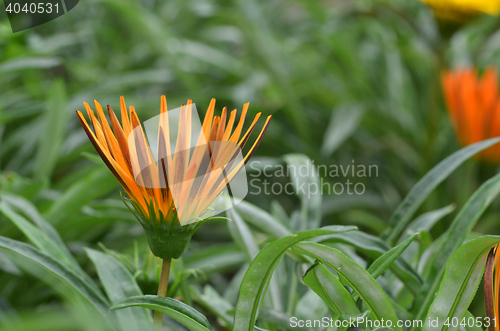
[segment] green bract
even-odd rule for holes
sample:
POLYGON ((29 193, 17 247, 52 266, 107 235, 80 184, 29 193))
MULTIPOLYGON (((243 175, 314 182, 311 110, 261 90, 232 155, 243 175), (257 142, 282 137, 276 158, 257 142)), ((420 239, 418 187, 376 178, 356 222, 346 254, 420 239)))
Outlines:
POLYGON ((122 199, 131 212, 133 213, 144 229, 147 236, 150 249, 154 255, 162 259, 177 259, 182 256, 188 245, 192 236, 201 224, 208 220, 207 219, 192 223, 182 226, 178 220, 176 211, 173 212, 173 217, 168 219, 160 212, 156 215, 151 202, 148 216, 142 213, 140 208, 134 200, 122 197, 122 199), (133 205, 134 209, 130 207, 129 203, 133 205), (151 218, 149 215, 154 215, 151 218))

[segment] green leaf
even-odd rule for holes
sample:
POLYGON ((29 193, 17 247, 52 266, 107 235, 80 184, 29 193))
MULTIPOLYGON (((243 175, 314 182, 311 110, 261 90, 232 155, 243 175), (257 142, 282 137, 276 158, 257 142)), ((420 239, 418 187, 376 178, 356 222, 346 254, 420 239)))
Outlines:
MULTIPOLYGON (((247 257, 248 264, 252 262, 259 252, 259 248, 254 238, 250 229, 238 213, 234 207, 227 210, 227 214, 231 219, 228 223, 228 228, 234 240, 242 249, 247 257)), ((279 291, 276 281, 271 280, 269 294, 268 298, 274 309, 281 309, 279 291)))
POLYGON ((5 194, 0 194, 0 211, 18 227, 35 246, 45 253, 56 259, 75 271, 91 285, 98 291, 98 288, 92 280, 83 270, 68 249, 54 227, 41 216, 31 202, 21 197, 5 194), (36 225, 35 226, 18 213, 14 212, 10 206, 14 206, 30 218, 36 225))
MULTIPOLYGON (((297 318, 302 319, 319 320, 328 315, 329 309, 328 305, 312 290, 308 289, 302 296, 299 291, 299 297, 294 307, 290 307, 288 314, 297 318)), ((259 312, 259 321, 264 321, 262 314, 265 307, 259 312)), ((273 278, 277 278, 275 275, 273 278)))
MULTIPOLYGON (((290 316, 280 311, 273 310, 264 308, 260 312, 259 319, 262 321, 269 322, 273 326, 278 327, 278 330, 289 330, 292 323, 291 322, 295 316, 290 316)), ((295 324, 291 329, 291 330, 298 331, 311 331, 311 328, 305 327, 301 327, 295 324)), ((254 327, 254 330, 270 331, 265 329, 257 327, 254 327)), ((325 313, 329 310, 325 309, 325 313)))
POLYGON ((443 235, 443 240, 436 251, 434 262, 435 269, 441 268, 448 261, 451 256, 462 244, 466 237, 470 232, 486 209, 500 193, 500 174, 498 174, 487 181, 478 189, 474 193, 460 211, 447 230, 443 235))
POLYGON ((416 319, 422 318, 426 314, 440 283, 442 277, 445 271, 445 266, 453 254, 464 241, 466 237, 479 218, 497 195, 500 193, 500 173, 486 182, 472 195, 464 206, 457 215, 448 229, 440 239, 439 243, 433 255, 431 271, 428 277, 429 281, 424 284, 417 299, 416 312, 416 319))
POLYGON ((465 329, 468 331, 483 331, 483 330, 476 321, 477 321, 475 317, 468 311, 467 310, 463 318, 466 318, 466 324, 465 329), (474 322, 475 323, 469 323, 469 319, 471 322, 473 318, 474 322))
POLYGON ((15 207, 19 212, 23 214, 27 217, 56 244, 60 247, 61 250, 64 250, 69 257, 73 257, 72 256, 64 243, 56 229, 48 222, 42 217, 32 202, 23 197, 12 194, 0 194, 1 201, 5 202, 9 205, 15 207))
POLYGON ((372 192, 367 191, 362 195, 349 195, 345 193, 344 194, 331 197, 327 196, 324 197, 322 203, 322 214, 326 215, 334 213, 340 213, 340 212, 352 210, 356 208, 362 208, 378 210, 382 210, 386 208, 387 202, 379 194, 372 192))
POLYGON ((387 225, 387 221, 380 218, 379 216, 375 215, 371 212, 357 209, 358 208, 354 208, 342 214, 345 219, 346 224, 354 225, 361 228, 365 228, 367 232, 375 234, 379 234, 383 232, 387 225))
MULTIPOLYGON (((318 238, 320 242, 324 241, 345 243, 354 247, 358 250, 368 255, 373 259, 377 259, 390 250, 392 249, 388 244, 379 238, 360 231, 354 231, 340 235, 330 235, 318 238)), ((409 290, 410 290, 414 293, 418 293, 422 283, 422 281, 418 273, 402 258, 398 258, 390 266, 390 268, 398 278, 402 280, 409 290)))
POLYGON ((272 217, 273 217, 282 224, 288 224, 290 220, 288 215, 285 209, 277 200, 272 200, 270 206, 270 210, 272 217))
POLYGON ((52 224, 57 224, 61 221, 68 218, 78 212, 82 206, 96 198, 104 195, 113 189, 118 186, 118 182, 113 176, 109 170, 103 166, 92 171, 89 175, 75 183, 64 192, 53 204, 45 215, 45 219, 50 219, 52 224))
POLYGON ((91 315, 90 319, 88 314, 84 315, 81 311, 77 311, 76 307, 70 306, 63 309, 51 309, 46 311, 40 312, 25 313, 21 316, 11 316, 14 314, 2 314, 2 322, 0 326, 0 331, 86 331, 110 331, 109 326, 101 325, 98 324, 99 316, 91 315))
POLYGON ((336 314, 348 316, 353 316, 361 314, 349 292, 345 288, 336 277, 321 264, 317 263, 307 270, 306 274, 303 277, 304 283, 315 292, 330 308, 336 314))
POLYGON ((273 236, 279 238, 290 235, 292 233, 271 215, 265 211, 245 201, 242 201, 237 204, 236 208, 240 215, 249 223, 260 229, 260 230, 273 236))
POLYGON ((407 236, 417 232, 430 231, 436 223, 440 220, 445 216, 449 214, 455 210, 455 205, 451 204, 442 208, 425 213, 424 213, 413 220, 409 225, 405 231, 406 235, 404 235, 400 238, 400 242, 407 236))
POLYGON ((26 236, 32 243, 42 251, 57 260, 60 261, 69 268, 76 270, 75 266, 76 262, 71 258, 56 244, 42 231, 30 222, 20 215, 12 210, 6 202, 2 200, 0 203, 0 212, 13 222, 26 236))
POLYGON ((389 221, 389 226, 385 233, 384 238, 387 242, 391 242, 399 236, 410 220, 414 213, 436 186, 449 176, 458 166, 471 157, 481 151, 499 142, 500 138, 493 138, 470 145, 456 152, 442 161, 430 171, 413 187, 405 198, 396 209, 389 221))
POLYGON ((325 132, 322 146, 321 147, 321 153, 325 156, 329 156, 345 141, 354 133, 358 126, 363 114, 363 111, 361 107, 352 105, 333 111, 329 124, 325 132))
POLYGON ((172 318, 192 331, 211 331, 213 330, 205 316, 193 308, 177 300, 170 298, 160 297, 153 295, 145 295, 143 296, 137 296, 126 299, 116 304, 109 309, 113 310, 117 310, 130 307, 141 307, 151 309, 162 313, 172 318))
POLYGON ((316 167, 308 156, 301 154, 288 154, 282 157, 291 169, 293 169, 290 173, 291 180, 296 194, 301 200, 301 223, 300 230, 305 230, 311 228, 316 228, 320 226, 321 218, 321 208, 322 196, 321 187, 316 167))
POLYGON ((374 279, 376 279, 386 271, 397 259, 406 249, 417 235, 418 234, 414 234, 414 235, 408 238, 404 241, 398 245, 392 248, 381 256, 371 264, 367 271, 371 274, 374 279))
POLYGON ((216 316, 220 325, 230 330, 233 323, 233 317, 234 305, 221 296, 214 288, 209 285, 205 285, 203 288, 203 293, 199 293, 194 286, 192 288, 193 296, 196 296, 197 303, 216 316))
POLYGON ((62 144, 64 140, 68 118, 71 113, 67 108, 67 101, 65 85, 62 80, 56 80, 53 84, 49 92, 46 106, 46 110, 43 116, 43 125, 42 134, 39 140, 38 154, 36 160, 35 178, 45 177, 50 177, 58 160, 62 144))
POLYGON ((247 330, 252 331, 256 322, 259 308, 267 289, 272 275, 276 267, 281 260, 287 250, 296 243, 318 236, 323 235, 354 230, 356 227, 345 227, 340 226, 327 229, 320 229, 303 231, 277 240, 273 242, 261 251, 253 261, 249 267, 241 285, 238 301, 236 306, 233 330, 247 330))
POLYGON ((245 26, 248 33, 249 41, 249 46, 262 63, 268 68, 269 75, 277 84, 278 90, 284 103, 283 113, 287 116, 294 129, 303 140, 309 140, 310 130, 309 118, 303 117, 303 110, 305 106, 294 87, 291 80, 289 67, 283 59, 286 57, 286 51, 275 38, 265 17, 264 7, 262 7, 258 1, 253 0, 247 1, 240 0, 235 2, 237 13, 244 13, 240 18, 245 26))
MULTIPOLYGON (((98 275, 106 293, 112 304, 115 304, 130 297, 138 296, 142 296, 143 294, 133 277, 124 265, 111 256, 88 248, 85 251, 96 267, 98 275)), ((134 331, 146 328, 150 328, 152 324, 151 316, 147 310, 142 308, 134 308, 116 312, 122 330, 127 330, 134 331)))
POLYGON ((7 61, 3 62, 0 66, 0 73, 4 74, 13 71, 28 69, 45 69, 54 67, 60 65, 61 61, 57 58, 52 57, 52 58, 47 57, 45 58, 41 57, 37 58, 34 57, 30 58, 17 58, 7 61))
POLYGON ((40 251, 31 245, 0 236, 0 248, 14 254, 19 258, 36 264, 47 270, 49 272, 77 291, 103 315, 107 317, 109 316, 108 309, 109 303, 102 293, 97 290, 95 284, 91 284, 84 278, 78 275, 71 269, 47 254, 40 251))
POLYGON ((238 267, 242 264, 246 262, 246 257, 236 244, 220 244, 216 245, 213 245, 202 250, 196 250, 191 254, 183 257, 186 269, 195 269, 207 274, 228 271, 238 267))
POLYGON ((251 262, 259 252, 258 244, 256 243, 251 231, 248 226, 234 208, 229 208, 226 212, 228 218, 231 218, 228 222, 228 229, 234 240, 241 248, 245 254, 247 258, 248 262, 251 262))
POLYGON ((459 329, 451 326, 442 325, 447 318, 457 317, 461 321, 468 308, 476 292, 482 277, 487 257, 490 249, 500 242, 500 236, 484 236, 466 243, 456 251, 447 265, 445 274, 441 282, 440 287, 430 307, 428 315, 424 321, 438 319, 439 322, 437 328, 424 323, 423 331, 436 331, 455 330, 459 329))
POLYGON ((395 330, 402 331, 402 328, 396 326, 398 319, 394 310, 389 300, 375 279, 365 270, 360 266, 348 258, 341 252, 335 249, 322 245, 314 243, 301 243, 294 246, 293 250, 299 253, 305 254, 315 258, 336 271, 348 285, 357 293, 364 303, 375 319, 380 320, 392 321, 393 329, 395 330))

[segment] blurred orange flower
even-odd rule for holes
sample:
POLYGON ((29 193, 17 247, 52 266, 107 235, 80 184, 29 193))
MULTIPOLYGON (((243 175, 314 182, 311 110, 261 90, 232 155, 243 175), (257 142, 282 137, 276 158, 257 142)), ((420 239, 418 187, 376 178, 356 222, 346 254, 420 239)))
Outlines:
MULTIPOLYGON (((476 70, 465 68, 443 72, 442 77, 443 88, 448 111, 456 134, 460 143, 464 146, 490 138, 500 136, 500 101, 498 81, 498 76, 495 68, 489 67, 484 72, 481 79, 476 70)), ((494 146, 479 154, 479 158, 493 162, 500 162, 500 146, 494 146)))

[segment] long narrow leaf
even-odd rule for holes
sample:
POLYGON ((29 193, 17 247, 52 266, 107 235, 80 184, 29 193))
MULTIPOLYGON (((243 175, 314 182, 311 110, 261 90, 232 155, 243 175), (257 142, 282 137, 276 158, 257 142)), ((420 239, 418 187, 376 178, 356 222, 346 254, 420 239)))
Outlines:
POLYGON ((0 213, 2 213, 18 227, 35 246, 45 253, 51 256, 64 264, 76 272, 80 276, 85 279, 88 284, 94 287, 95 291, 99 291, 97 286, 87 274, 83 270, 70 252, 53 226, 42 217, 31 203, 23 198, 11 195, 2 194, 0 204, 0 213), (21 209, 25 214, 29 216, 36 225, 34 225, 18 213, 13 210, 11 206, 21 209))
POLYGON ((117 310, 132 307, 141 307, 151 309, 162 313, 174 319, 192 331, 211 331, 213 330, 205 316, 203 315, 193 308, 177 300, 170 298, 160 297, 153 295, 147 295, 143 296, 137 296, 126 299, 116 304, 109 309, 113 310, 117 310))
POLYGON ((493 200, 500 192, 500 174, 489 180, 480 187, 467 202, 458 214, 447 231, 442 237, 433 257, 429 281, 424 284, 417 299, 416 312, 416 318, 419 319, 425 315, 438 288, 445 271, 446 264, 452 255, 463 242, 467 235, 480 217, 493 200))
POLYGON ((414 233, 424 231, 430 231, 436 223, 455 210, 455 205, 451 204, 442 208, 425 213, 422 214, 418 217, 413 220, 406 229, 405 234, 400 237, 400 243, 408 236, 414 233))
MULTIPOLYGON (((319 238, 322 241, 345 243, 354 247, 358 250, 366 254, 373 259, 378 259, 392 248, 385 242, 379 238, 360 231, 353 231, 342 235, 330 235, 319 238)), ((409 290, 410 290, 414 293, 418 293, 422 283, 422 281, 418 273, 404 260, 398 257, 390 266, 390 268, 398 278, 402 280, 409 290)))
POLYGON ((381 256, 371 264, 367 271, 371 274, 373 278, 377 278, 385 272, 398 258, 406 249, 411 243, 417 234, 415 234, 404 241, 398 245, 388 251, 381 256))
POLYGON ((51 256, 55 259, 61 262, 71 269, 75 269, 75 264, 47 235, 34 225, 23 217, 11 209, 4 201, 0 201, 0 212, 7 217, 7 219, 11 220, 13 224, 17 226, 35 246, 45 253, 51 256))
POLYGON ((89 284, 87 280, 81 277, 68 267, 50 256, 38 250, 34 247, 28 244, 17 241, 4 237, 0 237, 0 249, 6 250, 17 255, 18 257, 39 265, 64 282, 75 289, 87 299, 89 303, 96 307, 99 312, 106 317, 108 316, 108 311, 109 303, 102 293, 98 292, 93 284, 89 284))
POLYGON ((303 277, 304 283, 315 292, 330 308, 336 314, 348 316, 355 316, 361 314, 349 292, 345 288, 336 277, 321 264, 319 263, 310 267, 303 277))
POLYGON ((443 160, 423 177, 411 190, 392 215, 389 221, 389 226, 384 235, 384 239, 389 243, 398 237, 406 226, 414 213, 427 197, 434 189, 438 185, 445 179, 461 164, 472 156, 489 147, 500 142, 500 138, 493 138, 470 145, 460 150, 443 160))
POLYGON ((435 331, 458 330, 459 325, 455 327, 443 324, 448 319, 449 323, 455 317, 461 320, 468 308, 476 292, 482 277, 487 256, 491 248, 500 242, 500 236, 484 236, 469 242, 465 244, 457 250, 446 267, 446 271, 434 300, 431 305, 427 317, 424 321, 433 320, 438 320, 438 325, 434 326, 428 323, 424 323, 423 331, 435 331))
POLYGON ((295 170, 290 172, 290 175, 296 195, 301 199, 301 223, 300 230, 304 230, 312 228, 316 228, 320 226, 321 218, 321 204, 322 200, 321 191, 321 186, 315 164, 306 155, 300 154, 286 154, 283 158, 287 164, 295 170), (304 176, 302 169, 305 169, 306 174, 304 176))
POLYGON ((53 242, 59 246, 61 250, 65 251, 68 256, 72 256, 63 241, 56 229, 48 222, 43 218, 33 203, 27 199, 23 197, 12 194, 1 194, 0 197, 2 201, 4 201, 11 206, 15 207, 18 211, 22 213, 42 230, 53 242))
MULTIPOLYGON (((228 228, 233 238, 240 246, 246 255, 249 264, 258 255, 259 249, 250 229, 235 209, 235 207, 227 210, 227 215, 230 219, 228 222, 228 228)), ((270 296, 268 297, 274 309, 282 309, 280 300, 278 284, 272 279, 269 285, 270 287, 270 296)))
POLYGON ((83 179, 76 182, 59 197, 50 208, 46 214, 44 214, 45 218, 51 220, 51 223, 56 225, 64 219, 68 218, 79 211, 83 205, 96 198, 104 195, 110 191, 118 185, 116 180, 109 171, 104 166, 96 169, 83 179))
MULTIPOLYGON (((115 304, 130 297, 139 296, 143 294, 132 275, 124 266, 124 265, 111 256, 94 250, 86 249, 87 254, 94 264, 105 291, 112 304, 115 304)), ((142 308, 133 308, 122 311, 117 311, 118 321, 122 327, 122 330, 128 330, 133 331, 151 327, 151 316, 147 310, 142 308)))
POLYGON ((363 301, 373 317, 379 320, 391 321, 393 330, 402 331, 402 328, 397 326, 398 319, 394 310, 388 298, 374 278, 365 270, 360 266, 348 258, 338 250, 322 245, 314 243, 301 243, 294 246, 294 251, 311 256, 337 271, 347 283, 359 296, 363 301))
POLYGON ((249 223, 255 226, 264 232, 276 237, 279 238, 290 235, 292 233, 271 215, 265 211, 245 201, 241 201, 236 207, 237 210, 242 217, 249 223))
POLYGON ((309 239, 317 236, 354 230, 356 227, 345 227, 339 226, 326 229, 320 229, 303 231, 277 240, 272 243, 261 251, 250 265, 241 285, 238 301, 236 307, 233 329, 241 331, 247 330, 252 331, 256 322, 260 305, 266 292, 268 285, 274 270, 288 249, 295 244, 301 241, 309 239))
POLYGON ((61 147, 64 140, 64 136, 66 131, 66 127, 70 112, 67 106, 66 86, 62 80, 58 79, 53 84, 50 90, 46 107, 46 111, 43 116, 43 129, 39 141, 38 153, 35 164, 36 168, 35 175, 37 178, 46 176, 50 177, 54 169, 59 157, 61 147))
POLYGON ((434 263, 435 268, 441 267, 448 261, 451 256, 462 244, 466 237, 470 232, 486 209, 500 193, 500 174, 497 174, 482 185, 471 197, 460 211, 459 213, 445 233, 443 234, 444 238, 436 252, 434 263))
POLYGON ((257 244, 248 226, 234 208, 230 208, 226 213, 229 219, 228 224, 228 228, 235 242, 239 244, 242 249, 247 257, 249 263, 258 255, 259 249, 257 244))

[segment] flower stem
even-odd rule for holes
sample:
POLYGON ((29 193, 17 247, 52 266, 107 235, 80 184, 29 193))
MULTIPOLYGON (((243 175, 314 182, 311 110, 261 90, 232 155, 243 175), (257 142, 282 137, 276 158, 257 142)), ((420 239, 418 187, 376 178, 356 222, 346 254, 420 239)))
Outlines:
MULTIPOLYGON (((163 261, 161 274, 159 284, 157 295, 161 297, 166 297, 168 287, 168 283, 171 264, 171 259, 164 259, 163 261)), ((154 314, 154 331, 161 331, 162 325, 163 314, 159 312, 155 311, 154 314)))

